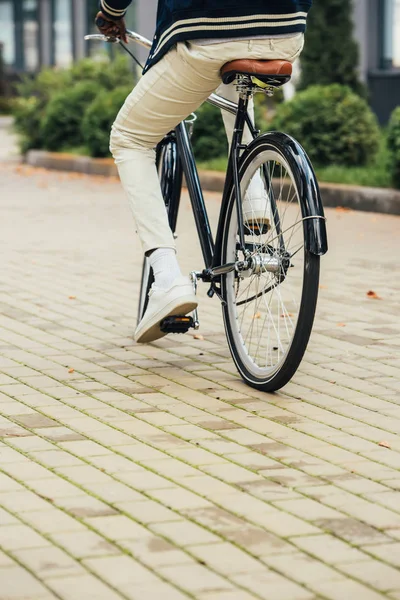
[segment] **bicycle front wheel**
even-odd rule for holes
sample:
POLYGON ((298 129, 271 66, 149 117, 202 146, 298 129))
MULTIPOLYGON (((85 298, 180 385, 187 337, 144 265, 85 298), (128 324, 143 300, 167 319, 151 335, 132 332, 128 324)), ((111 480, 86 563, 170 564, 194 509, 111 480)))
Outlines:
MULTIPOLYGON (((267 232, 262 224, 258 227, 253 223, 244 223, 247 261, 250 257, 251 268, 246 271, 232 272, 222 278, 223 313, 227 338, 233 359, 242 377, 249 385, 263 391, 270 392, 280 389, 292 378, 302 359, 310 337, 317 303, 319 276, 319 256, 309 253, 308 232, 301 205, 301 161, 297 161, 286 149, 281 136, 269 135, 261 137, 246 150, 242 158, 239 175, 242 199, 246 197, 252 178, 261 179, 265 190, 266 210, 271 224, 267 232)), ((235 193, 232 187, 224 228, 222 252, 223 264, 246 260, 245 254, 240 248, 235 193)))

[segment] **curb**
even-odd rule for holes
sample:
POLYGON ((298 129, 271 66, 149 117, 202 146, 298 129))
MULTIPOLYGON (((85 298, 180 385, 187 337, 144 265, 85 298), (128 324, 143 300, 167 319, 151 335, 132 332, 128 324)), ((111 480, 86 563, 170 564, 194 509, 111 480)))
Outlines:
POLYGON ((118 177, 117 169, 112 158, 102 158, 96 159, 84 156, 76 156, 72 154, 64 153, 49 152, 40 150, 29 150, 24 158, 24 162, 30 166, 62 171, 69 171, 92 175, 113 176, 118 177))
MULTIPOLYGON (((320 186, 324 207, 342 207, 360 211, 381 213, 395 215, 400 215, 400 191, 391 189, 321 183, 320 186)), ((64 171, 72 171, 86 174, 118 177, 117 169, 112 158, 95 159, 83 156, 75 156, 70 154, 54 153, 36 150, 31 150, 26 154, 24 161, 31 166, 64 171)), ((202 186, 205 191, 222 192, 225 178, 225 174, 212 171, 200 171, 199 175, 202 186)))

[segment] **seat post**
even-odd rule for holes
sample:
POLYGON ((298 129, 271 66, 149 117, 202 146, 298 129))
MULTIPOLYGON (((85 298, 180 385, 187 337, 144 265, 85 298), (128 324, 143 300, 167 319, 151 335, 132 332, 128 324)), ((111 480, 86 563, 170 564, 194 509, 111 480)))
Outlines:
POLYGON ((243 148, 242 143, 249 101, 252 94, 249 89, 240 88, 238 83, 239 97, 238 108, 237 113, 232 141, 230 156, 230 163, 233 176, 235 193, 238 224, 238 229, 240 245, 242 251, 246 255, 242 202, 238 167, 240 158, 240 153, 243 148))

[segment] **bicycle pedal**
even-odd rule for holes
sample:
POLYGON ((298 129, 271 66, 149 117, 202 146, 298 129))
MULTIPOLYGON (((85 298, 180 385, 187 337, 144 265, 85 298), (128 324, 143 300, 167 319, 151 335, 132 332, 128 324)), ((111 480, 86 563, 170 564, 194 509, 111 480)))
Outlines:
POLYGON ((163 319, 160 324, 160 328, 162 332, 167 334, 172 333, 186 333, 190 329, 195 327, 195 323, 194 319, 190 316, 170 316, 163 319))

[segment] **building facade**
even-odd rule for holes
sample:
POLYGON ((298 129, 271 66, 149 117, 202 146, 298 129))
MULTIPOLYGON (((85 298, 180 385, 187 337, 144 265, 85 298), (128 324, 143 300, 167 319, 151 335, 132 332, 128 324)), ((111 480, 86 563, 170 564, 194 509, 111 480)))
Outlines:
MULTIPOLYGON (((99 46, 85 42, 83 38, 86 33, 96 30, 93 22, 99 0, 0 0, 0 41, 6 73, 34 72, 44 65, 67 66, 74 60, 87 55, 93 50, 98 50, 99 46)), ((360 74, 370 91, 370 101, 381 122, 385 123, 394 107, 400 104, 400 0, 353 0, 354 10, 355 36, 360 46, 360 74)), ((151 39, 154 31, 157 0, 134 0, 127 14, 128 26, 138 31, 151 39)), ((146 50, 138 47, 137 51, 143 62, 146 57, 146 50)))
POLYGON ((354 0, 354 10, 355 34, 360 46, 360 69, 361 77, 368 87, 370 102, 381 123, 386 124, 394 107, 400 106, 400 0, 354 0))
MULTIPOLYGON (((60 67, 68 66, 75 60, 87 55, 90 51, 90 45, 84 41, 84 35, 95 30, 94 17, 98 9, 98 0, 0 0, 0 42, 2 49, 2 56, 6 73, 35 72, 43 66, 52 65, 60 67)), ((129 12, 128 18, 130 27, 134 25, 134 4, 129 12)))

